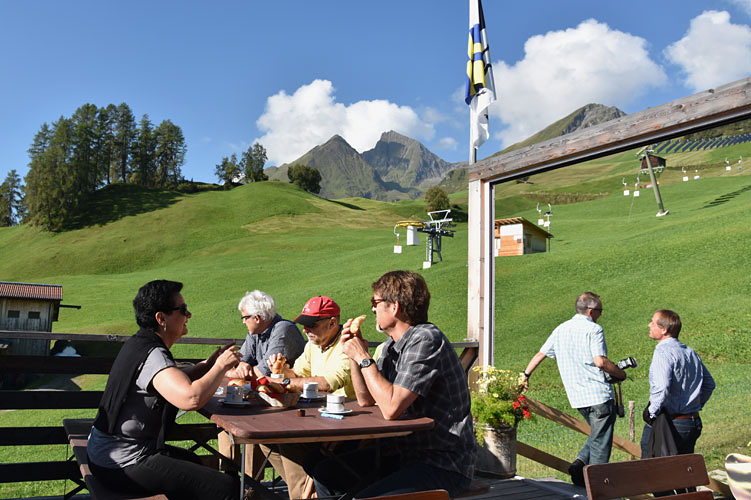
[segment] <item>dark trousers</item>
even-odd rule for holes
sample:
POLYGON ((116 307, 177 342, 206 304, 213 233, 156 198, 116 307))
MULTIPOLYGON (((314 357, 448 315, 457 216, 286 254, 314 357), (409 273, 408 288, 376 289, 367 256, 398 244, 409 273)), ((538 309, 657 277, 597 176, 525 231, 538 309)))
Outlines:
MULTIPOLYGON (((695 445, 702 432, 702 423, 701 419, 698 415, 690 418, 673 419, 672 422, 677 432, 676 443, 678 450, 678 454, 692 454, 695 450, 695 445)), ((652 430, 652 428, 649 424, 645 424, 641 440, 642 456, 646 456, 646 450, 652 430)))
POLYGON ((339 496, 347 492, 352 493, 355 498, 365 498, 438 489, 446 489, 452 497, 468 489, 471 480, 458 473, 419 463, 407 464, 403 466, 398 456, 384 456, 377 460, 374 446, 368 446, 351 452, 338 454, 336 458, 311 455, 306 458, 306 471, 313 477, 318 497, 339 496))
POLYGON ((92 474, 113 489, 140 494, 164 494, 171 500, 239 500, 239 478, 209 468, 200 464, 198 457, 190 451, 168 445, 162 452, 149 456, 137 463, 120 469, 110 469, 101 467, 89 461, 89 466, 92 474))

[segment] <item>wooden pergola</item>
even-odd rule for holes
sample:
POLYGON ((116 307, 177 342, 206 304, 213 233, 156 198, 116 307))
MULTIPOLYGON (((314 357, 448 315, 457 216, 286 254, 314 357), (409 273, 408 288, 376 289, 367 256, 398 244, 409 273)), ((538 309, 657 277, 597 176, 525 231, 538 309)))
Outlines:
POLYGON ((494 335, 495 289, 493 235, 494 229, 494 186, 500 183, 660 142, 695 132, 751 118, 751 77, 734 82, 687 97, 531 146, 477 162, 469 169, 468 290, 468 337, 479 341, 479 364, 494 365, 494 335))

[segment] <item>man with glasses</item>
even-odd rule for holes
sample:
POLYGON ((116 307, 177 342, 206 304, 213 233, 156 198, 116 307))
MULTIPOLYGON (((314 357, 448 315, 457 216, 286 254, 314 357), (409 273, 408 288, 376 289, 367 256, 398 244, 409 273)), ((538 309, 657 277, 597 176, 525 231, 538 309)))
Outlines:
MULTIPOLYGON (((274 299, 266 293, 259 290, 245 293, 238 305, 238 309, 241 313, 241 319, 248 332, 240 350, 241 360, 236 368, 227 372, 227 377, 245 379, 270 376, 271 372, 268 361, 273 356, 280 352, 291 364, 302 354, 306 343, 298 328, 294 323, 284 319, 277 313, 274 299)), ((246 470, 255 475, 263 464, 264 458, 258 446, 251 446, 246 452, 246 470)), ((218 437, 219 451, 236 462, 240 459, 240 446, 231 446, 231 441, 226 432, 221 432, 218 437)))
POLYGON ((431 417, 435 423, 433 429, 382 441, 380 461, 372 445, 340 458, 349 466, 345 470, 335 459, 326 459, 308 468, 315 480, 318 496, 323 497, 357 488, 362 476, 374 475, 376 480, 354 494, 357 499, 444 488, 453 496, 466 490, 471 482, 476 454, 476 446, 470 410, 470 397, 466 375, 450 342, 438 327, 428 322, 430 295, 425 281, 419 274, 408 271, 392 271, 380 277, 372 286, 373 294, 371 305, 376 317, 376 329, 388 335, 381 357, 375 362, 369 353, 367 341, 357 332, 349 332, 350 320, 344 324, 343 349, 349 359, 353 382, 359 405, 366 406, 377 404, 385 419, 390 420, 402 417, 431 417))
MULTIPOLYGON (((350 374, 349 358, 342 352, 340 316, 340 308, 334 300, 326 296, 316 296, 308 300, 294 322, 303 325, 303 331, 308 338, 302 355, 297 358, 292 367, 284 365, 283 376, 293 390, 302 391, 305 382, 317 382, 319 391, 343 395, 348 398, 356 398, 350 374)), ((320 444, 310 444, 284 444, 271 447, 261 444, 261 449, 269 456, 269 460, 275 469, 282 477, 287 485, 290 500, 303 498, 304 487, 307 476, 303 466, 307 455, 315 454, 320 444)), ((347 443, 337 446, 336 453, 352 447, 347 443)), ((272 365, 280 355, 273 355, 268 362, 272 365)))
POLYGON ((531 374, 546 357, 556 360, 562 381, 571 406, 579 411, 591 427, 589 438, 569 469, 573 484, 584 487, 583 466, 590 464, 607 463, 610 457, 613 437, 613 428, 617 417, 612 386, 605 379, 605 371, 617 380, 624 380, 626 376, 625 372, 607 358, 607 348, 604 337, 603 329, 597 322, 603 312, 602 303, 599 296, 591 292, 585 292, 578 297, 575 304, 576 313, 573 318, 559 325, 551 334, 538 352, 530 361, 523 373, 525 390, 528 388, 531 374))
POLYGON ((247 379, 252 375, 258 378, 271 375, 268 361, 271 356, 280 353, 292 364, 303 352, 305 345, 305 341, 298 328, 290 321, 284 319, 276 313, 276 307, 274 299, 269 295, 259 290, 255 290, 245 294, 238 305, 238 309, 241 313, 241 319, 248 331, 240 351, 242 357, 240 363, 236 369, 228 373, 228 378, 240 378, 247 379))

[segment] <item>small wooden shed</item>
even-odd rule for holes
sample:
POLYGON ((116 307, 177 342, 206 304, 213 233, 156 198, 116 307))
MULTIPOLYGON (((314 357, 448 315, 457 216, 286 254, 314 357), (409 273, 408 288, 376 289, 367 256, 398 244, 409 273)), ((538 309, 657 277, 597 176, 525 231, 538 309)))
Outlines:
MULTIPOLYGON (((653 155, 649 155, 651 166, 655 169, 664 169, 666 165, 666 162, 665 158, 653 155)), ((646 157, 641 157, 641 163, 640 172, 647 172, 647 166, 646 157)))
POLYGON ((548 240, 553 237, 550 233, 522 217, 513 217, 515 218, 495 219, 495 256, 503 256, 520 255, 543 252, 547 251, 548 245, 548 240))
MULTIPOLYGON (((0 281, 0 330, 52 332, 52 322, 58 320, 59 310, 62 299, 62 285, 21 283, 0 281)), ((11 339, 2 342, 8 344, 8 354, 15 355, 48 355, 50 348, 50 340, 24 339, 11 339)))

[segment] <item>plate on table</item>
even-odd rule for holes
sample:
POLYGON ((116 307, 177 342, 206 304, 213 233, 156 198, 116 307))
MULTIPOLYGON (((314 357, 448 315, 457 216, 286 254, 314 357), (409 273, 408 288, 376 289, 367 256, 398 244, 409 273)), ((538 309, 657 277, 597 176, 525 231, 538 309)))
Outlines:
POLYGON ((230 407, 234 407, 238 408, 250 406, 251 402, 247 401, 233 402, 229 402, 224 399, 220 399, 220 402, 224 405, 230 407))
POLYGON ((354 410, 346 408, 344 410, 340 411, 331 411, 324 407, 325 408, 319 408, 318 411, 322 413, 328 413, 330 414, 341 415, 350 413, 354 410))

